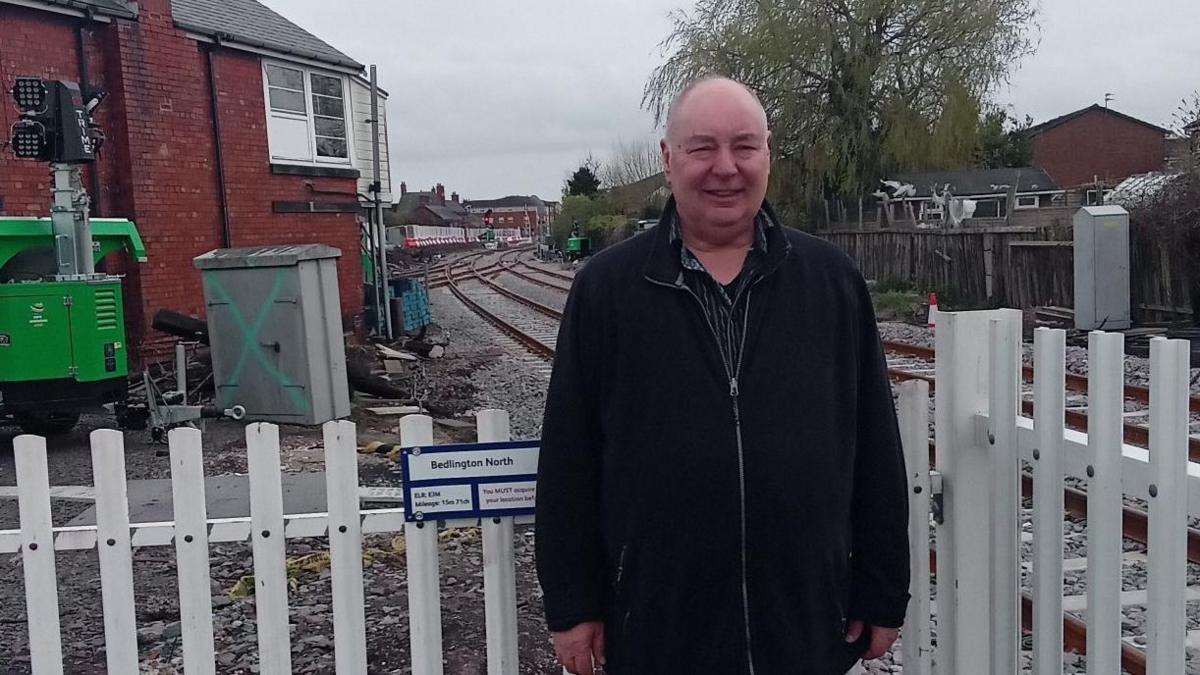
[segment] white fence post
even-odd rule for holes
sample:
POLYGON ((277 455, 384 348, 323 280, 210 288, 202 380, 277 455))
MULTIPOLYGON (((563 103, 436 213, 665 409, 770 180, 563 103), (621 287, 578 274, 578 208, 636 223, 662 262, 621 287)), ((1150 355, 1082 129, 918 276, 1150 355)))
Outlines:
MULTIPOLYGON (((438 526, 436 519, 425 522, 405 524, 412 669, 413 675, 442 675, 443 671, 440 599, 440 587, 438 526)), ((415 448, 433 445, 432 417, 424 415, 407 415, 400 420, 401 446, 415 448)))
POLYGON ((361 522, 358 492, 358 467, 356 427, 351 421, 328 421, 323 427, 327 491, 328 531, 330 546, 332 598, 333 602, 336 672, 342 675, 367 673, 364 583, 363 579, 361 522))
POLYGON ((923 380, 910 380, 899 385, 899 419, 901 436, 909 478, 909 526, 911 579, 909 591, 910 595, 901 643, 904 672, 914 675, 930 675, 932 661, 930 577, 930 506, 929 445, 929 383, 923 380))
POLYGON ((1021 391, 1021 323, 998 318, 989 321, 989 416, 988 437, 991 472, 991 580, 990 597, 992 622, 991 675, 1009 675, 1016 672, 1019 664, 1021 621, 1020 586, 1020 462, 1017 445, 1016 425, 1021 391))
POLYGON ((40 675, 62 675, 63 668, 54 545, 45 438, 22 434, 14 439, 14 456, 18 490, 18 500, 27 616, 32 670, 40 675))
POLYGON ((90 435, 92 465, 96 495, 97 544, 104 619, 107 669, 113 673, 133 673, 139 670, 128 505, 123 437, 117 430, 94 430, 90 435))
MULTIPOLYGON (((486 628, 488 667, 488 675, 517 675, 519 666, 514 550, 514 519, 510 517, 482 518, 486 628)), ((478 441, 482 443, 507 441, 511 438, 509 412, 501 410, 482 410, 477 415, 478 441)))
POLYGON ((286 570, 286 560, 278 426, 266 423, 254 423, 246 428, 252 530, 251 534, 255 580, 255 598, 260 664, 260 672, 266 675, 291 675, 291 662, 286 570))
POLYGON ((1034 422, 1037 444, 1033 451, 1033 560, 1031 586, 1033 593, 1033 675, 1061 675, 1063 670, 1063 601, 1064 474, 1065 380, 1065 331, 1039 327, 1035 333, 1034 375, 1035 379, 1034 422))
POLYGON ((937 548, 938 672, 947 675, 974 675, 988 671, 994 637, 990 595, 992 495, 990 448, 974 417, 987 409, 989 393, 989 322, 998 319, 1020 325, 1021 312, 1014 309, 977 312, 938 312, 936 375, 936 434, 937 460, 943 479, 944 526, 938 529, 937 548))
POLYGON ((1150 476, 1153 482, 1149 486, 1149 521, 1148 638, 1147 675, 1172 675, 1184 672, 1186 633, 1185 594, 1181 591, 1186 587, 1187 487, 1189 412, 1188 408, 1190 344, 1186 341, 1155 338, 1151 340, 1150 476))
POLYGON ((213 675, 215 671, 215 655, 212 619, 211 588, 205 486, 202 456, 202 435, 198 429, 179 427, 169 432, 173 509, 175 527, 174 540, 177 562, 184 669, 188 675, 213 675))
POLYGON ((1124 411, 1124 334, 1094 331, 1089 334, 1088 402, 1089 410, 1088 437, 1089 467, 1087 506, 1087 557, 1087 673, 1120 673, 1121 653, 1122 528, 1123 493, 1121 479, 1124 411))

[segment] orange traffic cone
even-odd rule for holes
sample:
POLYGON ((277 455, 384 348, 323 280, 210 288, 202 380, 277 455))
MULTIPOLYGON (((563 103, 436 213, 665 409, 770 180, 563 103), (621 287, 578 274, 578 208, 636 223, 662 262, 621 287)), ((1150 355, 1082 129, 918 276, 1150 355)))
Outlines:
POLYGON ((936 293, 930 293, 929 298, 929 305, 927 323, 928 330, 934 331, 936 327, 936 315, 938 311, 938 303, 936 293))

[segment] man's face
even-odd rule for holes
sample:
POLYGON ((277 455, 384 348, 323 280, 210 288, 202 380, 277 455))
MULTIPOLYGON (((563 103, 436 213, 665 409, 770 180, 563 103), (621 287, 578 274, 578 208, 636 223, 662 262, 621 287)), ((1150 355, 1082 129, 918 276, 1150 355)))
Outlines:
POLYGON ((752 96, 733 82, 715 81, 702 84, 688 94, 678 108, 661 146, 665 172, 684 222, 707 228, 731 228, 744 227, 753 221, 765 198, 770 168, 769 134, 764 113, 752 96))

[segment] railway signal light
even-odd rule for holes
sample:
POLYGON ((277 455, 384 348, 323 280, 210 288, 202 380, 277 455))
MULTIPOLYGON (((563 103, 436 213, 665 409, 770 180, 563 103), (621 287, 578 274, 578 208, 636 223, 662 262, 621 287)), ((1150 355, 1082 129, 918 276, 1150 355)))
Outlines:
POLYGON ((42 159, 48 154, 49 144, 45 126, 36 121, 26 119, 18 121, 14 126, 12 132, 12 147, 17 158, 24 159, 30 159, 37 160, 42 159))
POLYGON ((47 81, 31 77, 19 77, 10 91, 21 112, 20 118, 12 127, 12 148, 17 158, 56 163, 81 163, 93 161, 103 140, 103 135, 92 121, 92 112, 104 97, 104 92, 94 92, 86 100, 77 84, 63 81, 47 81))
POLYGON ((46 112, 49 93, 45 83, 41 79, 29 77, 18 77, 11 91, 15 100, 24 113, 42 114, 46 112))

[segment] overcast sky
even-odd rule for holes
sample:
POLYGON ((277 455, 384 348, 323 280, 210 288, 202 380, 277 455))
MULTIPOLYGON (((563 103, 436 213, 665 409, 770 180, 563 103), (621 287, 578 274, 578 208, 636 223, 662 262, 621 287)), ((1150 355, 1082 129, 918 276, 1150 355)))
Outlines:
MULTIPOLYGON (((511 194, 533 194, 558 200, 564 179, 590 152, 602 160, 618 141, 633 142, 658 138, 651 116, 640 107, 643 84, 662 57, 658 46, 669 30, 669 11, 692 8, 691 0, 342 0, 264 0, 269 6, 362 63, 379 65, 381 84, 391 95, 388 105, 393 180, 423 190, 438 182, 470 199, 495 198, 511 194)), ((1115 95, 1111 108, 1169 128, 1181 98, 1200 87, 1199 0, 1042 0, 1040 49, 1013 73, 1012 85, 994 93, 994 99, 1039 122, 1102 101, 1106 91, 1115 95)))

